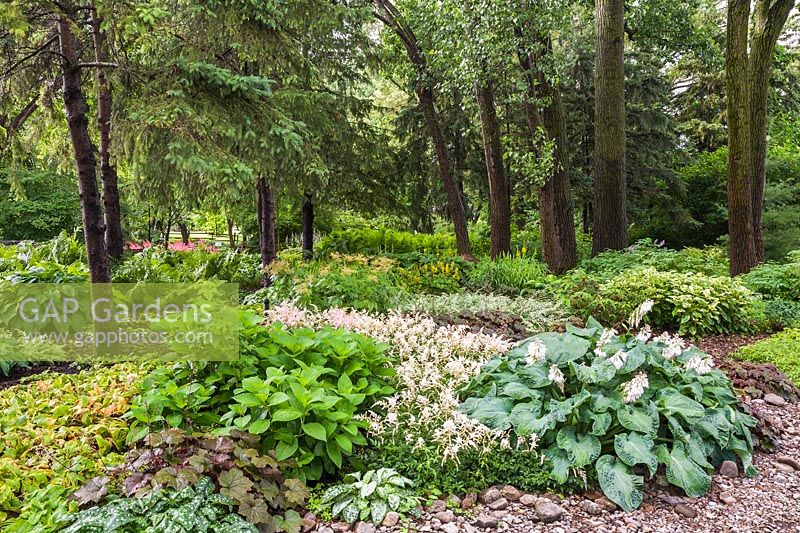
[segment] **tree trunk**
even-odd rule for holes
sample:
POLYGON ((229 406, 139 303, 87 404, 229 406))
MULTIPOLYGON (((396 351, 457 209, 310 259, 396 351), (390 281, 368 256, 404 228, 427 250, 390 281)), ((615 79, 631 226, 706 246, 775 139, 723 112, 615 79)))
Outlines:
POLYGON ((764 258, 764 244, 762 216, 764 207, 764 191, 766 183, 767 121, 769 83, 775 46, 782 29, 794 4, 794 0, 777 0, 770 5, 764 1, 756 1, 754 12, 749 60, 750 98, 750 130, 752 190, 752 207, 753 243, 756 262, 761 263, 764 258))
POLYGON ((511 249, 510 214, 510 208, 508 184, 505 174, 502 151, 500 127, 497 119, 493 86, 491 81, 476 83, 476 93, 480 114, 483 145, 488 176, 489 190, 490 254, 493 260, 503 254, 510 254, 511 249))
POLYGON ((753 226, 753 183, 751 176, 750 99, 748 55, 748 35, 750 0, 729 0, 727 24, 726 73, 726 90, 728 129, 728 160, 727 181, 730 273, 735 275, 747 272, 757 264, 755 249, 753 226))
POLYGON ((105 226, 101 201, 97 184, 96 167, 94 151, 88 131, 87 107, 82 93, 80 71, 70 19, 65 12, 58 19, 58 29, 61 58, 60 62, 63 80, 63 96, 69 132, 77 169, 78 185, 81 203, 82 219, 91 283, 110 283, 109 260, 105 240, 105 226))
POLYGON ((275 210, 275 201, 272 187, 268 185, 264 177, 260 177, 257 183, 257 203, 258 217, 259 247, 262 261, 263 277, 262 283, 264 287, 268 287, 271 282, 270 276, 266 271, 266 267, 276 259, 275 210))
POLYGON ((303 223, 302 242, 302 253, 304 259, 309 260, 313 258, 314 217, 313 203, 311 194, 305 192, 302 210, 303 223))
POLYGON ((435 151, 441 178, 448 198, 448 210, 453 221, 458 253, 465 258, 473 260, 464 206, 458 186, 454 178, 445 140, 441 129, 439 117, 435 107, 433 94, 426 60, 416 37, 412 30, 405 24, 396 7, 388 0, 373 0, 375 16, 395 32, 403 43, 410 61, 416 70, 417 79, 415 89, 435 151))
POLYGON ((226 219, 227 229, 227 233, 229 244, 231 250, 235 249, 236 243, 236 239, 234 233, 234 222, 231 218, 227 217, 226 219))
MULTIPOLYGON (((574 267, 577 262, 576 240, 574 222, 574 210, 569 180, 568 159, 566 148, 566 124, 560 90, 550 82, 544 72, 540 68, 536 81, 533 74, 533 62, 531 56, 522 52, 520 56, 520 64, 524 72, 527 85, 527 95, 524 106, 531 135, 535 140, 537 133, 539 118, 534 102, 537 96, 547 103, 542 115, 541 121, 548 136, 554 143, 553 172, 540 191, 540 214, 542 238, 543 259, 553 273, 560 274, 574 267)), ((549 37, 542 43, 547 54, 552 54, 552 44, 549 37)))
POLYGON ((181 235, 181 239, 183 244, 188 245, 190 238, 190 232, 188 226, 183 222, 179 222, 178 225, 181 235))
POLYGON ((608 249, 623 249, 628 245, 627 232, 625 149, 624 55, 624 0, 596 0, 595 127, 594 228, 592 254, 596 254, 608 249))
MULTIPOLYGON (((112 91, 111 85, 104 72, 104 67, 97 66, 97 111, 99 138, 100 165, 106 226, 105 237, 107 250, 110 257, 117 259, 122 258, 123 248, 123 240, 121 220, 121 213, 118 183, 118 178, 115 167, 110 163, 112 91)), ((96 62, 101 63, 108 61, 105 38, 101 28, 101 21, 97 16, 96 10, 92 9, 91 14, 92 33, 96 62)))

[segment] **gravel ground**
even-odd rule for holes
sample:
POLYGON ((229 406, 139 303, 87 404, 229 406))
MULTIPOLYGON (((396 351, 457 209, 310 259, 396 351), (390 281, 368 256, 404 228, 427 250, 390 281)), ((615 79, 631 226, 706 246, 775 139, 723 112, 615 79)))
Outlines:
POLYGON ((375 527, 367 523, 360 523, 353 527, 341 523, 316 525, 316 529, 324 533, 338 533, 352 529, 357 533, 416 531, 422 533, 441 531, 445 533, 497 531, 512 533, 551 532, 555 533, 584 532, 608 533, 613 532, 751 532, 755 533, 800 532, 800 412, 800 403, 790 403, 780 406, 770 405, 761 400, 753 400, 754 406, 769 415, 782 430, 781 440, 773 453, 757 452, 753 461, 760 474, 756 478, 715 476, 712 491, 700 498, 693 499, 682 496, 679 489, 660 486, 656 480, 650 481, 642 508, 627 514, 596 492, 562 499, 555 495, 523 495, 511 487, 490 489, 478 496, 479 503, 465 512, 447 510, 445 501, 436 501, 416 523, 401 522, 396 525, 375 527))

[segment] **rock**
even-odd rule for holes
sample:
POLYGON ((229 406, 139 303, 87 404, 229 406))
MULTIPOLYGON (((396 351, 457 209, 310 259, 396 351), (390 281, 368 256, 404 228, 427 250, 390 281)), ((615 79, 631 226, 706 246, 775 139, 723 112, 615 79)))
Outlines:
POLYGON ((556 504, 560 503, 562 498, 555 494, 550 493, 543 495, 543 498, 547 499, 556 504))
MULTIPOLYGON (((793 467, 787 464, 781 462, 777 462, 773 464, 777 471, 788 473, 792 473, 796 470, 793 467)), ((778 477, 777 475, 776 478, 778 477)))
POLYGON ((450 508, 458 508, 461 504, 461 498, 454 494, 452 494, 448 497, 447 502, 447 506, 450 508))
POLYGON ((734 461, 726 460, 721 465, 719 471, 720 475, 729 478, 736 478, 739 474, 737 465, 734 461))
POLYGON ((466 523, 465 523, 461 525, 461 528, 464 532, 469 533, 478 533, 478 529, 474 526, 470 524, 466 523))
POLYGON ((317 519, 316 515, 311 512, 307 512, 304 516, 302 520, 301 528, 304 533, 306 533, 312 530, 316 527, 317 519))
POLYGON ((503 510, 505 509, 510 505, 507 499, 503 497, 495 501, 488 504, 487 507, 494 511, 503 510))
POLYGON ((590 491, 583 494, 588 499, 593 501, 603 497, 602 493, 598 491, 590 491))
POLYGON ((383 520, 382 525, 386 527, 392 527, 396 526, 399 522, 401 517, 400 517, 399 513, 393 511, 389 511, 386 515, 383 520))
POLYGON ((591 500, 582 500, 579 505, 580 509, 590 515, 595 516, 599 515, 603 512, 603 508, 599 505, 591 500))
POLYGON ((331 527, 327 526, 323 526, 317 529, 318 533, 334 533, 334 531, 331 527))
POLYGON ((440 528, 440 530, 446 533, 458 533, 460 530, 459 526, 453 523, 444 523, 440 528))
POLYGON ((617 505, 605 496, 602 496, 594 502, 599 505, 607 511, 612 512, 616 511, 619 507, 617 505))
POLYGON ((443 500, 437 499, 432 502, 427 509, 429 513, 433 514, 447 510, 447 503, 443 500))
POLYGON ((502 496, 500 492, 497 488, 492 487, 483 491, 479 496, 479 501, 485 504, 489 504, 500 499, 502 496))
POLYGON ((724 491, 719 494, 719 497, 720 501, 728 505, 732 505, 733 504, 737 501, 735 497, 733 497, 732 493, 728 491, 724 491))
POLYGON ((469 493, 460 501, 460 506, 462 510, 466 510, 474 507, 477 502, 478 496, 474 493, 469 493))
POLYGON ((543 523, 552 523, 559 520, 563 514, 563 509, 558 505, 552 502, 544 500, 539 500, 536 504, 535 508, 536 510, 536 515, 543 523))
POLYGON ((352 525, 346 522, 336 522, 331 524, 331 527, 335 533, 343 533, 351 530, 351 526, 352 525))
POLYGON ((773 393, 767 393, 763 398, 766 403, 776 406, 783 406, 786 404, 786 400, 784 398, 773 393))
POLYGON ((433 518, 439 520, 443 524, 454 522, 456 518, 453 511, 447 510, 445 511, 439 512, 433 515, 433 518))
POLYGON ((537 496, 530 494, 523 494, 519 499, 519 503, 527 507, 534 507, 539 498, 537 496))
POLYGON ((654 508, 653 504, 649 503, 650 502, 646 502, 642 504, 642 510, 646 513, 651 513, 653 512, 655 508, 654 508))
POLYGON ((661 487, 667 487, 669 486, 669 482, 664 474, 660 473, 656 474, 656 484, 661 487))
POLYGON ((670 505, 674 507, 684 503, 683 499, 679 497, 670 495, 662 495, 660 498, 661 501, 670 505))
POLYGON ((776 462, 790 466, 794 470, 800 471, 800 462, 796 459, 792 457, 786 456, 776 456, 776 462))
POLYGON ((515 502, 519 500, 523 493, 513 486, 509 485, 505 485, 500 491, 502 496, 511 502, 515 502))
POLYGON ((675 506, 675 511, 679 514, 685 517, 690 518, 695 518, 697 515, 697 511, 691 507, 685 504, 679 504, 675 506))
POLYGON ((370 523, 366 522, 358 522, 355 527, 354 533, 375 533, 376 529, 374 525, 370 523))
POLYGON ((481 514, 475 519, 474 525, 479 528, 487 529, 496 527, 499 521, 494 517, 489 515, 481 514))
POLYGON ((625 524, 629 527, 635 530, 639 529, 642 526, 639 522, 632 518, 628 516, 625 516, 624 519, 625 524))

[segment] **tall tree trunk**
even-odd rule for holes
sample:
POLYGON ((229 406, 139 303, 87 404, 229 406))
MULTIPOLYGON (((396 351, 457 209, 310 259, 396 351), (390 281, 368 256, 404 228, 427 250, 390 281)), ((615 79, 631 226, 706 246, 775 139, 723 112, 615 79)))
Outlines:
POLYGON ((406 25, 394 4, 388 0, 373 0, 375 16, 395 32, 403 43, 410 61, 416 70, 417 79, 415 89, 435 151, 440 174, 448 199, 448 210, 453 221, 457 247, 460 256, 471 259, 472 254, 465 211, 460 192, 452 171, 445 139, 441 129, 439 117, 435 107, 434 97, 426 60, 416 37, 412 30, 406 25))
MULTIPOLYGON (((71 26, 73 22, 64 12, 58 19, 58 29, 61 58, 60 62, 63 80, 63 95, 68 127, 77 169, 79 194, 81 202, 82 219, 90 276, 92 283, 110 283, 109 260, 105 242, 105 226, 101 201, 97 184, 96 167, 94 151, 88 131, 87 106, 82 93, 80 70, 71 26)), ((66 7, 71 8, 70 2, 66 2, 66 7)))
POLYGON ((227 230, 227 234, 229 243, 229 247, 233 250, 236 245, 236 239, 234 233, 234 220, 229 217, 226 218, 227 230))
MULTIPOLYGON (((524 106, 531 135, 535 140, 540 119, 534 102, 537 97, 548 103, 543 111, 541 121, 548 136, 554 143, 553 172, 540 191, 540 214, 542 238, 543 259, 553 273, 560 274, 574 267, 577 262, 576 242, 574 220, 574 210, 569 179, 565 117, 560 90, 552 84, 540 68, 535 80, 531 55, 523 52, 520 56, 520 65, 525 73, 527 88, 527 95, 524 106)), ((552 54, 552 42, 547 36, 542 43, 546 54, 552 54)))
POLYGON ((275 211, 275 201, 272 187, 268 185, 264 177, 260 177, 257 183, 257 204, 258 216, 259 248, 261 257, 263 273, 262 285, 267 288, 271 282, 270 276, 266 271, 266 267, 272 263, 276 258, 275 211))
POLYGON ((185 222, 178 222, 178 226, 181 234, 181 240, 183 244, 188 245, 190 238, 190 232, 188 227, 185 222))
POLYGON ((594 229, 592 251, 593 255, 608 249, 622 249, 628 245, 627 230, 625 148, 624 51, 624 0, 596 0, 595 124, 594 229))
POLYGON ((509 187, 505 174, 502 151, 500 126, 497 118, 493 85, 490 81, 476 83, 476 95, 480 112, 483 146, 487 170, 489 190, 490 256, 494 259, 503 254, 510 254, 511 248, 509 187))
POLYGON ((751 173, 750 101, 748 50, 748 35, 750 0, 729 0, 727 24, 726 73, 726 89, 728 132, 728 159, 727 182, 730 273, 734 275, 747 272, 757 264, 753 227, 753 184, 751 173))
POLYGON ((305 193, 302 209, 303 226, 302 237, 302 248, 303 258, 309 260, 313 258, 314 217, 312 197, 311 193, 305 193))
POLYGON ((100 165, 106 226, 105 237, 107 250, 110 257, 117 259, 122 258, 123 248, 123 240, 121 220, 121 213, 117 173, 110 160, 112 92, 111 85, 105 74, 104 67, 100 64, 108 61, 105 37, 101 29, 101 20, 97 16, 96 9, 91 9, 91 16, 92 34, 97 64, 97 113, 99 136, 100 165))
POLYGON ((775 47, 781 31, 794 5, 794 0, 778 0, 771 3, 764 0, 758 0, 755 4, 752 29, 749 61, 750 81, 750 130, 752 190, 752 206, 753 242, 756 261, 760 263, 764 258, 764 242, 762 217, 764 206, 764 192, 766 183, 767 121, 769 83, 775 47))

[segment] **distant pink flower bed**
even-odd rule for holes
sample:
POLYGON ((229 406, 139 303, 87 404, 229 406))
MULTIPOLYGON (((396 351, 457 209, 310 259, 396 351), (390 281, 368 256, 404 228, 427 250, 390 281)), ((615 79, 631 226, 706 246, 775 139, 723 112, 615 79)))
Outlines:
MULTIPOLYGON (((168 246, 168 250, 173 251, 181 252, 184 251, 191 251, 199 249, 212 253, 216 253, 220 250, 216 247, 207 243, 201 239, 196 241, 191 241, 187 244, 182 242, 183 241, 171 242, 168 246)), ((128 250, 135 251, 141 251, 154 246, 149 240, 144 240, 139 243, 133 242, 128 242, 126 246, 128 250)))

